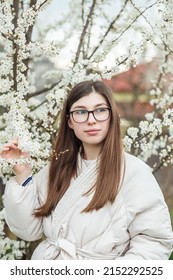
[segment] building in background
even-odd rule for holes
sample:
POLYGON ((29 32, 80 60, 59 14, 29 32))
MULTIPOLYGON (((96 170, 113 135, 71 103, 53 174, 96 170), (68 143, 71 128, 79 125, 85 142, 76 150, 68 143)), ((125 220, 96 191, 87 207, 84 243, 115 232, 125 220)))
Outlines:
POLYGON ((112 90, 114 94, 115 100, 118 106, 121 117, 127 121, 129 121, 129 124, 135 124, 142 120, 145 114, 152 111, 154 109, 149 102, 150 100, 150 96, 149 92, 152 87, 151 80, 153 76, 154 79, 154 74, 156 73, 156 69, 157 65, 154 61, 150 62, 151 63, 140 64, 135 67, 132 67, 128 70, 115 76, 113 76, 111 80, 103 80, 112 90))

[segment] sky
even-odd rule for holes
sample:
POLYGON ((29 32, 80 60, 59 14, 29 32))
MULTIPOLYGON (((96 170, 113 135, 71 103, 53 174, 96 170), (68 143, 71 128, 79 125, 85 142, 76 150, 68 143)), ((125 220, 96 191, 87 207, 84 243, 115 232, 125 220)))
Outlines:
POLYGON ((39 19, 41 23, 41 24, 46 25, 52 23, 56 18, 57 17, 62 14, 67 12, 68 8, 68 6, 69 0, 53 0, 50 2, 52 3, 48 5, 45 10, 42 11, 39 15, 39 19))

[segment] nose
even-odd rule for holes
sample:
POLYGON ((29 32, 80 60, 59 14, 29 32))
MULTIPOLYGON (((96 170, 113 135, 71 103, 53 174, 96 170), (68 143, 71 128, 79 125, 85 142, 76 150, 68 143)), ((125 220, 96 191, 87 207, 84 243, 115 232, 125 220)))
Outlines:
POLYGON ((96 121, 96 120, 94 116, 93 112, 89 112, 88 118, 87 122, 90 123, 95 123, 96 121))

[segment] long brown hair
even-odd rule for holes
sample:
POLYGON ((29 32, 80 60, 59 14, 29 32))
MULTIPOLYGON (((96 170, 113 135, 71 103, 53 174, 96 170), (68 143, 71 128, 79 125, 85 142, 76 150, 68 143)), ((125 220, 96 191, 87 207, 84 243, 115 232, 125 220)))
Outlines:
POLYGON ((54 149, 56 155, 52 157, 50 165, 49 176, 48 193, 46 203, 36 210, 35 215, 38 217, 50 215, 52 210, 54 209, 68 188, 72 177, 77 175, 77 157, 82 143, 75 135, 72 129, 68 125, 67 117, 72 105, 82 97, 88 95, 94 91, 102 95, 107 101, 111 109, 110 125, 108 133, 103 143, 99 164, 98 173, 95 185, 90 188, 95 190, 93 196, 87 207, 83 211, 88 212, 93 210, 97 210, 104 206, 108 202, 113 203, 117 195, 120 184, 122 172, 122 145, 119 114, 111 91, 102 81, 86 81, 76 84, 68 94, 62 111, 60 125, 57 138, 54 149), (59 156, 57 160, 55 159, 59 156))

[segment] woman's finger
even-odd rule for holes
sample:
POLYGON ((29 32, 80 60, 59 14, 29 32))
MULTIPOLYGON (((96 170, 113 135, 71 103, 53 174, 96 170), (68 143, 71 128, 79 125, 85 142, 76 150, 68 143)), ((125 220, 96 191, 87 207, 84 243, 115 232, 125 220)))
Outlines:
POLYGON ((9 151, 11 149, 8 147, 3 147, 1 151, 9 151))

